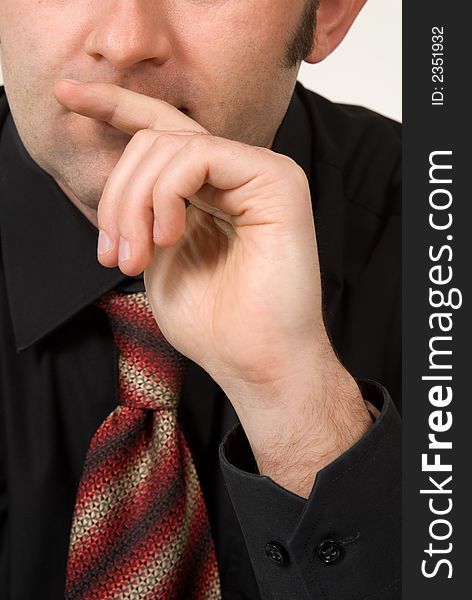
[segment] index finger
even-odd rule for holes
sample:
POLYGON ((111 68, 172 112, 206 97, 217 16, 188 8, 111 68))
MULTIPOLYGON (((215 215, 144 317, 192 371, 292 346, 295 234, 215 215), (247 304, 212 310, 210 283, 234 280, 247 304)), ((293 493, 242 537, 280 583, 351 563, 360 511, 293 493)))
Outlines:
POLYGON ((172 105, 164 101, 131 91, 113 84, 97 82, 75 82, 71 80, 63 79, 55 83, 54 92, 56 99, 64 106, 70 110, 84 116, 107 122, 114 127, 133 136, 138 130, 145 129, 173 130, 180 129, 208 133, 202 126, 172 105))

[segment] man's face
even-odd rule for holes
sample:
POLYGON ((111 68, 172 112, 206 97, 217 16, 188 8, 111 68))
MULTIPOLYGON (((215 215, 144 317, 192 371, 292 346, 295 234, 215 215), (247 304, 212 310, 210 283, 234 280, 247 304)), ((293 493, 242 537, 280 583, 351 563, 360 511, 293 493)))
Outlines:
POLYGON ((1 56, 6 92, 14 119, 24 144, 36 162, 85 205, 96 208, 106 181, 130 137, 109 126, 68 111, 57 102, 53 94, 54 83, 63 77, 85 81, 106 81, 166 101, 183 110, 213 134, 261 146, 269 146, 287 107, 294 86, 299 65, 287 65, 287 49, 305 17, 307 0, 0 0, 0 32, 1 56))

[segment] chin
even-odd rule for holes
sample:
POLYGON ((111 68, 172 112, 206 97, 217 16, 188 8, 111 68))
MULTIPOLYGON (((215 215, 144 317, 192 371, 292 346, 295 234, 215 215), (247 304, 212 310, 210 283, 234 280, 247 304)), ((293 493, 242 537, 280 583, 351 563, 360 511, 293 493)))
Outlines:
POLYGON ((61 175, 53 178, 61 189, 79 209, 83 205, 93 210, 97 210, 106 183, 113 169, 110 165, 98 167, 95 164, 95 169, 92 167, 75 169, 72 173, 68 167, 61 169, 61 175))

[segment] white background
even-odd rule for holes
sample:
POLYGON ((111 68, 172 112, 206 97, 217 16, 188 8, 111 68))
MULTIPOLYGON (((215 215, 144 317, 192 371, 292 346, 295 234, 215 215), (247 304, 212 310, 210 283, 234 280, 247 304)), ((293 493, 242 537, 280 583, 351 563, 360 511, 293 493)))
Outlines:
POLYGON ((338 49, 322 63, 315 65, 302 64, 298 78, 305 86, 335 101, 364 105, 390 117, 401 120, 401 0, 369 0, 346 37, 338 49))

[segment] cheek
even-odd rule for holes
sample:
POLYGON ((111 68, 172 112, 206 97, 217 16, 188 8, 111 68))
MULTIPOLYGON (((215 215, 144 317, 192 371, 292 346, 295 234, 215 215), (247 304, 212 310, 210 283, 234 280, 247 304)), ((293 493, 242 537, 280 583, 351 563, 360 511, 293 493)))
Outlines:
MULTIPOLYGON (((85 29, 77 8, 73 8, 73 2, 53 2, 34 0, 1 0, 0 35, 2 50, 2 67, 7 95, 11 111, 23 142, 32 155, 38 160, 57 137, 61 125, 57 118, 60 108, 53 95, 53 84, 61 76, 72 76, 82 42, 82 33, 85 29)), ((84 5, 75 0, 74 5, 84 5)))
POLYGON ((218 10, 206 11, 193 11, 190 19, 187 11, 173 14, 172 33, 173 55, 178 72, 187 72, 190 91, 187 86, 187 96, 193 117, 214 134, 250 143, 267 144, 271 126, 266 117, 256 115, 258 105, 277 115, 285 101, 284 95, 292 83, 283 78, 287 76, 280 66, 291 25, 285 17, 289 15, 295 23, 296 15, 291 8, 281 9, 281 0, 238 0, 238 2, 224 2, 218 10), (261 132, 253 131, 255 119, 262 119, 261 132))
POLYGON ((220 95, 226 89, 250 87, 278 62, 280 51, 274 38, 261 30, 261 25, 251 19, 251 14, 237 19, 233 17, 229 22, 222 20, 202 21, 198 26, 194 23, 180 28, 174 44, 174 57, 180 69, 189 73, 193 82, 203 94, 210 92, 220 95))
POLYGON ((48 78, 48 72, 59 71, 80 46, 84 26, 83 21, 84 10, 82 2, 63 2, 43 0, 3 0, 0 21, 0 35, 4 68, 12 73, 13 78, 18 71, 18 77, 27 77, 23 83, 27 84, 34 80, 40 82, 48 78))

